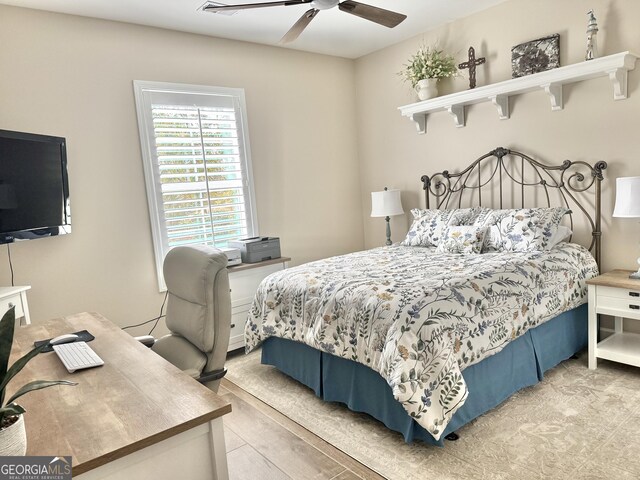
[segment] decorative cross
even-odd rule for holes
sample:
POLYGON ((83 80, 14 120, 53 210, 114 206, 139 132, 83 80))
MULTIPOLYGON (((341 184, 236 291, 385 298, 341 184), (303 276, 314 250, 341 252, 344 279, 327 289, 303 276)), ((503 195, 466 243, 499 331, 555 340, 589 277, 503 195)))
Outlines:
POLYGON ((471 46, 468 51, 468 61, 458 65, 458 68, 463 69, 469 68, 469 73, 470 89, 476 88, 476 66, 486 63, 486 58, 482 57, 478 59, 475 58, 475 49, 471 46))

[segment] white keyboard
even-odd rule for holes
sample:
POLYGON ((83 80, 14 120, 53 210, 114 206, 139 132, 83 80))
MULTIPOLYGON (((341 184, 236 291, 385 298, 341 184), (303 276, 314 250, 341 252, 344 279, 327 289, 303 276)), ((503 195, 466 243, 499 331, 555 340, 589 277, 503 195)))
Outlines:
POLYGON ((57 345, 52 347, 70 374, 77 370, 95 367, 104 365, 104 361, 83 341, 76 341, 76 342, 57 345))

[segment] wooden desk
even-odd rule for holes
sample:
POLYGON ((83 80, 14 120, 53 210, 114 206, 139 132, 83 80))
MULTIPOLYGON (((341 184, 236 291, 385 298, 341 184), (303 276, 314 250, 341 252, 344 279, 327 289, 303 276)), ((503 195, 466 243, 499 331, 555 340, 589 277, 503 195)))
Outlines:
POLYGON ((23 384, 36 379, 58 379, 78 382, 77 386, 57 386, 27 394, 18 401, 26 410, 25 419, 28 443, 27 455, 71 455, 73 459, 73 477, 88 480, 101 478, 136 479, 212 479, 224 480, 228 478, 222 416, 232 410, 229 403, 145 347, 108 320, 96 313, 83 313, 16 329, 11 362, 33 348, 33 341, 85 329, 97 338, 88 344, 105 362, 104 366, 69 374, 54 352, 41 354, 35 358, 9 383, 7 398, 23 384))

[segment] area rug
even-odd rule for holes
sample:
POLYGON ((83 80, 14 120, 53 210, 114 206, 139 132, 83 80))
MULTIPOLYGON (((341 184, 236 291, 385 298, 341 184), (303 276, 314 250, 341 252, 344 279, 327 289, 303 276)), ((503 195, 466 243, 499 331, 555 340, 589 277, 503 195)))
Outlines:
POLYGON ((600 360, 597 371, 587 370, 585 356, 564 362, 547 373, 544 380, 537 385, 520 391, 497 408, 480 417, 458 431, 460 439, 454 442, 447 441, 444 448, 427 445, 421 442, 406 444, 402 437, 368 415, 351 412, 344 405, 322 401, 309 389, 270 366, 260 364, 260 350, 234 357, 227 362, 228 380, 272 407, 376 472, 391 480, 413 478, 434 480, 459 479, 634 479, 640 477, 640 369, 600 360))

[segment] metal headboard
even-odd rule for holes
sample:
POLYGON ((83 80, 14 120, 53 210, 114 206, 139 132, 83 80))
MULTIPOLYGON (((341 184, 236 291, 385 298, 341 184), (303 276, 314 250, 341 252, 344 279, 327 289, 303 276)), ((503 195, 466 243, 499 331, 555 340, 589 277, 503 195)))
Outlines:
MULTIPOLYGON (((466 168, 458 173, 451 173, 446 170, 431 176, 425 175, 421 177, 425 194, 427 208, 431 208, 430 196, 435 198, 435 208, 462 208, 464 194, 469 194, 471 202, 470 206, 483 206, 483 190, 486 196, 498 201, 499 205, 489 205, 495 207, 504 208, 505 186, 504 181, 511 182, 511 204, 509 208, 525 208, 526 193, 534 192, 533 196, 537 201, 538 193, 542 192, 547 207, 556 206, 565 206, 571 210, 570 217, 571 228, 574 228, 574 215, 577 209, 584 214, 591 231, 591 243, 589 248, 599 266, 601 258, 601 183, 604 178, 603 172, 607 167, 607 162, 597 161, 593 166, 583 161, 575 161, 566 160, 559 166, 545 165, 520 152, 499 147, 477 159, 466 168), (594 188, 594 204, 585 206, 579 197, 594 188), (558 192, 559 204, 553 206, 551 200, 553 192, 558 192), (493 184, 495 178, 499 182, 497 190, 493 184), (513 196, 520 196, 519 203, 513 196)), ((546 205, 535 204, 539 207, 546 205)))

